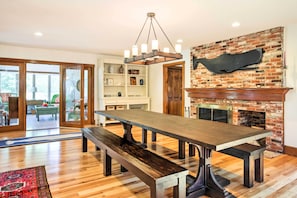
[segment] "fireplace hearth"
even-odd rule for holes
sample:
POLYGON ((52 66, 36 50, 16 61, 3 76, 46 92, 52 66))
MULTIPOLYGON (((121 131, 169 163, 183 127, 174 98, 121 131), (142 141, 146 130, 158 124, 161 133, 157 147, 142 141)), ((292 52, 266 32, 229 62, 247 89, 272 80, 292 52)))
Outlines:
POLYGON ((285 95, 291 88, 254 88, 256 89, 240 88, 236 89, 230 88, 188 88, 187 90, 191 99, 191 109, 190 116, 193 118, 197 118, 225 122, 236 125, 242 125, 252 127, 262 128, 273 132, 272 136, 266 138, 267 149, 271 151, 283 153, 284 147, 284 107, 285 95), (226 121, 226 109, 228 109, 228 121, 226 121), (199 115, 203 113, 205 115, 199 115), (255 121, 257 117, 259 119, 255 121))

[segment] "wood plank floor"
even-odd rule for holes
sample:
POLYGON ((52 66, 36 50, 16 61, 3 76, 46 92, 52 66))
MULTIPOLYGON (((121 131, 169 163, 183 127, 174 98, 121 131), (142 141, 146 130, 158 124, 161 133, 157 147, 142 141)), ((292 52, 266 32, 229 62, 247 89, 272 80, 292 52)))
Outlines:
MULTIPOLYGON (((102 157, 100 152, 96 151, 93 144, 89 142, 89 152, 82 154, 81 147, 81 139, 73 140, 14 147, 0 149, 0 172, 34 166, 45 165, 47 173, 47 176, 51 191, 54 198, 70 198, 124 197, 149 197, 149 188, 139 179, 128 172, 121 174, 119 164, 113 160, 113 175, 105 177, 102 170, 102 157)), ((255 183, 254 188, 247 188, 242 185, 243 181, 243 164, 242 160, 215 152, 214 151, 212 164, 216 173, 231 180, 231 184, 225 188, 237 197, 281 197, 285 198, 297 197, 297 158, 286 155, 280 155, 274 158, 265 158, 265 174, 264 183, 255 183)), ((149 149, 189 169, 191 174, 195 176, 197 169, 197 156, 193 157, 188 157, 182 160, 178 159, 177 148, 177 140, 165 136, 157 135, 157 143, 150 143, 150 133, 148 133, 149 149)), ((26 132, 8 132, 0 134, 0 139, 14 137, 25 136, 26 132)), ((118 134, 122 134, 122 129, 121 125, 108 125, 106 128, 118 134)), ((136 140, 141 140, 141 130, 134 126, 133 133, 136 140)), ((50 131, 42 133, 66 133, 73 131, 72 129, 62 129, 57 132, 50 131)), ((167 190, 167 198, 172 196, 171 190, 167 190)), ((41 133, 36 132, 30 136, 41 133)))

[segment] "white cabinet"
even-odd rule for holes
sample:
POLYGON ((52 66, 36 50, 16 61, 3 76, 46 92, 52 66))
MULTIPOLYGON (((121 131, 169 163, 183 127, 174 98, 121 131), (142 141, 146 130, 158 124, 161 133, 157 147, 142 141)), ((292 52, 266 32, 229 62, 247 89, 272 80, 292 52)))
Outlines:
MULTIPOLYGON (((123 63, 123 60, 101 60, 100 63, 99 73, 101 81, 99 81, 99 110, 112 110, 133 109, 137 109, 150 110, 150 99, 148 95, 148 67, 141 65, 128 65, 123 63)), ((99 116, 99 120, 98 122, 104 126, 109 123, 114 123, 119 121, 107 119, 103 116, 99 116)))

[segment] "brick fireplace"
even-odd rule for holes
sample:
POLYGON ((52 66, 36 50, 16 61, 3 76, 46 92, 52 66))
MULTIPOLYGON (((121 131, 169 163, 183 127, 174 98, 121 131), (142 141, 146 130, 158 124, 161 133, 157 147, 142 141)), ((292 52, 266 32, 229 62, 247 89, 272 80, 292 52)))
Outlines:
POLYGON ((258 112, 263 112, 265 120, 265 129, 273 131, 273 135, 266 139, 267 149, 272 151, 283 152, 284 142, 284 108, 285 94, 290 90, 285 85, 285 76, 286 72, 285 63, 283 56, 283 28, 279 27, 267 30, 226 40, 216 42, 191 48, 191 55, 197 58, 214 58, 224 53, 231 53, 229 54, 242 53, 257 48, 263 48, 264 52, 262 61, 256 65, 257 69, 245 71, 236 71, 232 73, 222 74, 214 74, 208 71, 204 65, 200 64, 195 70, 191 66, 191 88, 186 89, 191 99, 191 117, 196 118, 197 110, 197 106, 207 104, 225 106, 230 106, 232 110, 232 124, 240 125, 242 118, 241 111, 258 112))

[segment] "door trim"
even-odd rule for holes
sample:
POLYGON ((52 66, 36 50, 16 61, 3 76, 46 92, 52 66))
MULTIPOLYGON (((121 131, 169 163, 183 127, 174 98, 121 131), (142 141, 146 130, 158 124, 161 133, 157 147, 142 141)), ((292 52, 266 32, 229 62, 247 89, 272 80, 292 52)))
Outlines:
MULTIPOLYGON (((168 113, 168 77, 168 69, 171 67, 175 67, 182 66, 182 87, 184 88, 185 86, 185 68, 185 63, 184 61, 180 61, 178 62, 177 62, 166 64, 163 65, 163 113, 168 113)), ((185 101, 184 90, 182 92, 182 106, 181 113, 182 111, 182 116, 184 116, 184 109, 185 101)))

